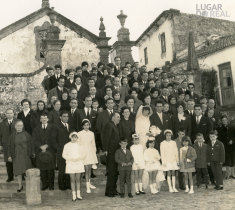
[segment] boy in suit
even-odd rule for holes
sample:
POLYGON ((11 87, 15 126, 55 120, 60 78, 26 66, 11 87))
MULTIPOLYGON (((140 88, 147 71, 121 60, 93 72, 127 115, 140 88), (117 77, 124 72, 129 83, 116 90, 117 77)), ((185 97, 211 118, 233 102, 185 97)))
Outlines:
POLYGON ((210 141, 208 144, 207 155, 208 161, 208 165, 210 165, 212 170, 213 176, 214 174, 216 184, 215 189, 218 190, 223 190, 223 181, 222 166, 225 161, 225 151, 223 143, 217 139, 217 131, 211 131, 209 135, 210 141))
POLYGON ((195 163, 196 167, 196 176, 198 189, 202 183, 204 183, 207 190, 209 182, 209 176, 207 166, 207 144, 204 143, 204 140, 205 141, 202 133, 197 133, 196 136, 196 138, 194 146, 195 152, 196 150, 197 158, 195 163))
POLYGON ((120 197, 123 198, 124 198, 125 190, 125 183, 127 184, 128 196, 129 198, 133 198, 132 194, 131 193, 131 173, 133 161, 133 157, 131 152, 130 150, 126 148, 127 144, 127 140, 125 139, 121 139, 119 145, 120 143, 120 147, 115 153, 115 160, 118 164, 119 177, 120 181, 120 197))

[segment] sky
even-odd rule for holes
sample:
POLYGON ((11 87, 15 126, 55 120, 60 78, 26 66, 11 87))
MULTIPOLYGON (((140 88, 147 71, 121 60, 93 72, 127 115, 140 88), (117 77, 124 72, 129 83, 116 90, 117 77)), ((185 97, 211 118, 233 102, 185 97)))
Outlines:
MULTIPOLYGON (((194 14, 198 11, 202 12, 206 9, 207 15, 216 15, 215 12, 211 13, 210 12, 214 5, 214 11, 217 11, 217 17, 223 19, 235 21, 235 0, 219 0, 221 1, 213 0, 50 0, 50 6, 55 8, 55 10, 98 36, 99 32, 100 17, 103 16, 107 36, 112 37, 108 44, 114 43, 117 39, 117 31, 121 27, 116 15, 120 14, 120 10, 123 10, 123 13, 127 15, 125 27, 129 28, 131 40, 135 41, 143 32, 163 11, 171 8, 180 10, 181 12, 194 14)), ((0 29, 1 29, 41 8, 42 0, 0 0, 0 29)))

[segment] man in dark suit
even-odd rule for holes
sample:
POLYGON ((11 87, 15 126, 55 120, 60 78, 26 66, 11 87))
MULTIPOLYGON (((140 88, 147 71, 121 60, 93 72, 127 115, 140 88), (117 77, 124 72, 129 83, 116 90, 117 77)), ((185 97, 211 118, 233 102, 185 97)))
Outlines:
POLYGON ((70 178, 68 174, 65 174, 65 165, 66 167, 65 159, 63 159, 62 155, 63 149, 65 144, 69 142, 69 134, 72 130, 69 125, 68 123, 69 117, 69 115, 67 111, 62 111, 60 114, 61 123, 55 124, 55 128, 53 134, 53 138, 55 141, 54 148, 57 152, 57 164, 59 172, 58 177, 58 185, 60 190, 63 190, 70 189, 70 178))
POLYGON ((105 192, 105 196, 112 197, 116 195, 118 195, 117 190, 117 184, 118 175, 117 164, 115 160, 115 153, 116 151, 119 147, 119 140, 120 142, 119 134, 118 125, 120 121, 120 115, 117 113, 113 113, 111 117, 111 121, 108 122, 105 126, 102 132, 103 139, 102 137, 103 148, 106 155, 107 178, 106 188, 105 192))
POLYGON ((69 120, 69 124, 73 129, 74 130, 77 132, 81 130, 81 120, 79 115, 79 111, 77 107, 78 107, 78 102, 76 98, 72 98, 71 100, 70 98, 70 103, 69 120))
POLYGON ((49 79, 52 75, 53 77, 54 71, 52 67, 47 67, 46 70, 47 74, 44 78, 41 84, 43 87, 47 95, 48 93, 50 89, 49 90, 50 86, 49 88, 50 82, 49 83, 50 80, 49 79))
POLYGON ((209 133, 212 129, 212 125, 209 120, 208 117, 203 116, 202 114, 202 110, 200 105, 195 105, 194 108, 195 116, 193 116, 192 121, 192 126, 191 138, 192 142, 194 142, 196 138, 196 134, 198 133, 202 133, 206 142, 206 144, 209 140, 209 133))
POLYGON ((84 107, 84 106, 83 102, 85 98, 88 94, 88 88, 83 85, 82 83, 83 81, 81 77, 80 76, 76 76, 75 78, 75 82, 74 87, 77 91, 78 107, 80 109, 84 107))
POLYGON ((200 99, 199 95, 194 92, 195 88, 195 85, 193 83, 189 83, 188 86, 188 87, 190 94, 189 93, 190 97, 190 98, 194 99, 195 103, 198 104, 200 103, 200 99))
POLYGON ((188 90, 187 85, 187 83, 188 85, 187 80, 183 80, 181 83, 181 88, 180 86, 179 91, 184 93, 188 90))
POLYGON ((44 113, 40 116, 40 120, 41 124, 36 127, 33 131, 32 137, 33 141, 34 150, 36 155, 36 167, 40 169, 40 173, 42 184, 42 188, 41 190, 43 191, 49 188, 49 190, 54 190, 54 180, 55 158, 56 149, 52 146, 56 143, 53 140, 52 136, 53 132, 53 126, 52 124, 48 124, 48 117, 46 113, 44 113), (45 159, 46 161, 42 160, 45 159))
POLYGON ((99 114, 97 118, 96 124, 96 128, 99 134, 101 134, 101 139, 103 143, 103 138, 102 136, 103 130, 106 124, 110 121, 112 113, 113 113, 114 101, 112 98, 108 98, 106 101, 105 106, 106 104, 107 109, 103 111, 100 113, 99 114))
POLYGON ((169 103, 169 98, 168 100, 169 92, 169 91, 167 87, 163 87, 162 90, 161 97, 160 95, 159 99, 166 103, 169 103))
POLYGON ((61 65, 55 65, 54 70, 54 75, 49 78, 49 90, 50 90, 57 86, 57 83, 60 77, 66 78, 64 77, 65 76, 61 74, 61 69, 62 71, 61 65))
POLYGON ((172 130, 172 122, 170 118, 167 114, 163 113, 163 102, 161 100, 157 100, 159 101, 156 101, 156 105, 155 106, 156 110, 153 110, 153 114, 151 115, 150 120, 151 125, 154 125, 158 127, 161 131, 161 133, 156 137, 156 141, 155 148, 159 150, 157 151, 160 151, 160 143, 165 139, 164 132, 167 128, 168 129, 172 130))
MULTIPOLYGON (((91 106, 92 104, 92 100, 91 96, 86 96, 84 101, 84 105, 85 105, 83 109, 79 109, 78 111, 79 115, 80 122, 81 120, 80 125, 81 125, 83 120, 86 119, 88 119, 90 121, 91 125, 91 131, 95 132, 94 122, 96 121, 96 117, 97 113, 94 111, 93 111, 91 106)), ((80 130, 82 130, 82 127, 80 127, 80 130)))
POLYGON ((225 151, 223 143, 221 141, 217 140, 217 132, 215 131, 211 131, 209 135, 210 139, 210 141, 208 144, 208 148, 207 152, 208 162, 212 170, 212 172, 215 178, 216 187, 214 188, 217 190, 223 190, 223 181, 222 166, 225 161, 225 151))
POLYGON ((48 94, 48 103, 50 103, 51 99, 52 96, 56 96, 58 99, 59 100, 61 101, 62 99, 62 94, 66 92, 68 95, 69 93, 68 88, 67 90, 64 86, 65 82, 65 78, 63 77, 61 77, 58 79, 57 86, 50 90, 48 94))
POLYGON ((8 161, 8 153, 10 137, 13 132, 14 132, 15 128, 16 119, 14 117, 14 113, 13 109, 7 109, 5 113, 6 115, 6 119, 1 122, 0 125, 0 148, 2 148, 3 149, 4 159, 6 166, 8 178, 5 182, 9 182, 13 181, 14 177, 13 172, 13 163, 8 161))

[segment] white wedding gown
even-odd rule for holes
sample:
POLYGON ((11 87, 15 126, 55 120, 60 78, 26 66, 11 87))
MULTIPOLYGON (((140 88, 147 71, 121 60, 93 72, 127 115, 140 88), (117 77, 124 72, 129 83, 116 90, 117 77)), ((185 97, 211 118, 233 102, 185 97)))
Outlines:
POLYGON ((135 128, 136 134, 138 134, 139 135, 140 143, 143 147, 144 151, 146 148, 146 143, 148 139, 148 136, 145 134, 149 133, 150 123, 150 121, 149 116, 145 116, 142 114, 143 106, 144 105, 141 105, 138 110, 136 116, 135 124, 135 128))

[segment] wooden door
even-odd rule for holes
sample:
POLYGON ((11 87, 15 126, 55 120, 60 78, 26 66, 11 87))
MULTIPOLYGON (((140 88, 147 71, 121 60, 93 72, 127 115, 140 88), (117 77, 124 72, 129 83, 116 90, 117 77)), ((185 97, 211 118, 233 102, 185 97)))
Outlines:
POLYGON ((235 76, 235 75, 232 75, 231 67, 231 63, 229 62, 227 63, 226 63, 219 65, 220 84, 221 88, 222 102, 223 106, 230 105, 231 105, 235 104, 234 88, 233 81, 233 76, 235 76))

